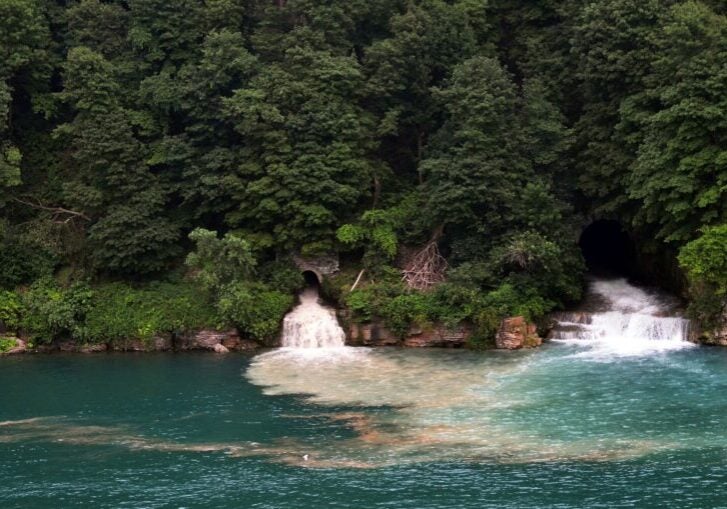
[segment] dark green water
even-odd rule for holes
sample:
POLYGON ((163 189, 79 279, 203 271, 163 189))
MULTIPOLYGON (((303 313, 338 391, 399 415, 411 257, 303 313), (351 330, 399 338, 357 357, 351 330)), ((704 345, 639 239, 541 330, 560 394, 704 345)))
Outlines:
POLYGON ((121 508, 436 508, 727 507, 727 350, 696 348, 633 356, 583 357, 577 345, 551 345, 534 352, 488 353, 441 351, 358 350, 315 356, 279 352, 252 359, 235 355, 153 355, 33 356, 0 358, 0 508, 116 507, 121 508))

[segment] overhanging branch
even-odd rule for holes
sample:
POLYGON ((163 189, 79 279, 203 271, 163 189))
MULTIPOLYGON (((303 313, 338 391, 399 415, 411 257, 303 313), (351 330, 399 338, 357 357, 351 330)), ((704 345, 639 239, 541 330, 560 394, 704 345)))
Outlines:
POLYGON ((66 224, 77 218, 87 221, 91 221, 91 218, 82 212, 72 210, 57 206, 48 206, 36 199, 35 202, 14 197, 13 201, 30 207, 39 210, 50 212, 54 223, 62 224, 66 224))

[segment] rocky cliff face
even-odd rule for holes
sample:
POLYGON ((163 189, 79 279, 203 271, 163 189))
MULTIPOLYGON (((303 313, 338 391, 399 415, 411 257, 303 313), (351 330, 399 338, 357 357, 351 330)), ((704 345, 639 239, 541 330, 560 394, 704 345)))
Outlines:
POLYGON ((527 322, 523 316, 521 316, 507 318, 502 321, 496 336, 496 348, 510 350, 536 347, 542 345, 542 340, 539 336, 535 325, 527 322))
POLYGON ((471 336, 471 329, 464 325, 454 328, 450 328, 440 325, 427 329, 411 328, 403 338, 398 337, 382 325, 374 322, 366 324, 354 324, 349 327, 346 344, 352 346, 400 346, 417 348, 430 347, 458 348, 463 346, 471 336))
POLYGON ((227 353, 231 351, 252 351, 262 347, 257 342, 247 339, 241 338, 235 329, 226 331, 208 330, 201 330, 177 336, 171 334, 157 336, 147 340, 131 339, 101 343, 87 344, 71 340, 64 340, 29 348, 26 341, 17 338, 17 346, 4 354, 13 354, 32 352, 48 353, 53 352, 93 353, 111 351, 134 352, 179 351, 201 350, 218 353, 227 353))
POLYGON ((708 345, 721 346, 727 346, 727 302, 723 308, 722 317, 718 326, 709 330, 702 330, 696 329, 692 331, 691 336, 692 341, 708 345))
MULTIPOLYGON (((379 323, 373 322, 365 324, 353 324, 349 327, 346 344, 352 346, 395 346, 419 348, 424 347, 434 347, 457 348, 465 346, 473 332, 470 326, 465 324, 452 328, 439 324, 427 329, 411 328, 403 338, 398 337, 379 323)), ((512 317, 503 320, 496 337, 496 348, 509 350, 535 347, 542 344, 542 339, 538 336, 535 324, 528 323, 523 317, 512 317)))

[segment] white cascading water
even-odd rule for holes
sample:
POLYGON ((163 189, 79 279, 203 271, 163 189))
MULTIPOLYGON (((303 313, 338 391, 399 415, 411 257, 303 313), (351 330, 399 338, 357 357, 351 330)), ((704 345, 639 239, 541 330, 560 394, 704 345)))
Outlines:
POLYGON ((648 292, 630 284, 624 279, 596 279, 591 282, 585 310, 559 314, 557 318, 557 325, 551 336, 553 340, 564 342, 580 342, 604 352, 625 355, 636 355, 653 351, 670 350, 688 347, 689 321, 677 314, 673 300, 663 295, 648 292))
POLYGON ((292 348, 336 348, 345 346, 345 334, 338 322, 334 310, 323 306, 320 301, 316 288, 308 288, 299 295, 300 303, 284 318, 282 338, 282 346, 292 348))

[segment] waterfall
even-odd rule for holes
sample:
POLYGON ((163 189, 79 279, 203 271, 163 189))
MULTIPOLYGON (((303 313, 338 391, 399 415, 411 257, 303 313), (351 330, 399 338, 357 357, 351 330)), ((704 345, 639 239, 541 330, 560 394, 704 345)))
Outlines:
POLYGON ((320 301, 316 288, 307 288, 299 296, 300 304, 296 307, 284 318, 282 340, 282 347, 299 348, 322 348, 343 347, 345 343, 345 333, 338 323, 334 310, 323 306, 320 301))
POLYGON ((550 334, 554 341, 581 343, 617 354, 639 354, 656 350, 668 350, 688 347, 689 321, 678 314, 678 304, 674 299, 660 293, 648 291, 630 284, 624 279, 598 279, 591 281, 583 308, 580 310, 556 314, 557 325, 550 334))

